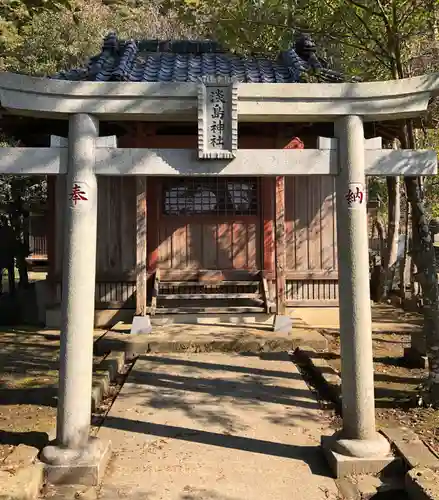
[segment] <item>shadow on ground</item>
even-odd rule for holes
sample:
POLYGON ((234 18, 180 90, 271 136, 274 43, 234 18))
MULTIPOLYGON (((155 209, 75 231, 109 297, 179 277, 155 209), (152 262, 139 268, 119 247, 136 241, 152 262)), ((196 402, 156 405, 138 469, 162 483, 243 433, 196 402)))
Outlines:
MULTIPOLYGON (((209 363, 169 356, 146 356, 141 358, 148 362, 150 369, 144 371, 134 368, 131 372, 129 382, 134 385, 125 393, 130 396, 135 395, 143 397, 143 406, 154 409, 174 409, 179 410, 192 420, 211 425, 219 425, 227 432, 237 432, 245 429, 240 419, 224 409, 220 412, 211 404, 233 399, 234 408, 248 411, 255 410, 262 411, 267 422, 279 425, 290 426, 299 419, 316 420, 316 411, 322 407, 309 390, 292 387, 290 381, 301 379, 300 373, 266 369, 232 364, 228 365, 209 362, 209 363)), ((293 363, 288 355, 284 352, 281 358, 285 363, 293 363)))
POLYGON ((239 436, 234 436, 181 427, 137 421, 118 417, 109 416, 105 419, 104 426, 111 429, 125 430, 129 432, 147 434, 153 436, 164 438, 169 438, 213 446, 262 454, 277 457, 289 458, 304 461, 310 468, 313 474, 328 476, 328 474, 321 472, 326 468, 322 457, 316 452, 317 446, 300 446, 285 444, 239 436))

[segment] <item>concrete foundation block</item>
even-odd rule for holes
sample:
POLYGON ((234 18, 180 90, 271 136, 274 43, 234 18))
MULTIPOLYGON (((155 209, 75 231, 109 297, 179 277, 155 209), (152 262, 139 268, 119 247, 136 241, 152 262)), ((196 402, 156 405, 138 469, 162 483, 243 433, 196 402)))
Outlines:
POLYGON ((34 500, 39 496, 43 483, 43 464, 37 463, 29 466, 18 469, 13 473, 6 471, 0 471, 0 499, 5 500, 34 500))
POLYGON ((148 334, 152 332, 152 327, 151 323, 150 316, 134 316, 132 322, 130 334, 148 334))
POLYGON ((102 441, 96 438, 91 438, 88 446, 81 450, 73 450, 65 449, 55 446, 49 446, 44 449, 42 453, 42 459, 44 462, 44 468, 45 478, 48 483, 56 485, 68 484, 72 484, 88 486, 96 486, 100 484, 111 456, 111 443, 108 441, 102 441))
POLYGON ((323 452, 331 470, 336 478, 339 479, 354 475, 359 475, 385 473, 390 468, 399 464, 400 459, 394 457, 393 455, 380 457, 361 458, 342 455, 333 451, 332 447, 334 440, 332 436, 323 436, 321 440, 321 445, 323 452))
POLYGON ((293 326, 293 320, 290 316, 282 315, 276 315, 274 319, 274 323, 273 330, 275 332, 288 333, 286 334, 290 333, 293 326))

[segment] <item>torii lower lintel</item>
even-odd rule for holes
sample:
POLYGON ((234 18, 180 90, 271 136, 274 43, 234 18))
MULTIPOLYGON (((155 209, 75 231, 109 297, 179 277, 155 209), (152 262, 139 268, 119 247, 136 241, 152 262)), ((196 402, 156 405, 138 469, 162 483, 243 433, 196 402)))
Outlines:
MULTIPOLYGON (((93 168, 96 175, 117 176, 127 175, 150 176, 276 176, 299 175, 338 175, 337 140, 324 141, 322 137, 320 149, 287 150, 243 149, 237 151, 236 158, 229 160, 198 160, 197 150, 181 149, 160 149, 116 148, 116 137, 101 137, 96 140, 95 158, 93 168)), ((416 151, 408 150, 381 149, 376 142, 366 143, 365 160, 365 174, 386 176, 405 175, 417 176, 434 175, 437 170, 437 156, 435 151, 427 150, 416 151)), ((56 137, 55 146, 48 148, 0 148, 0 173, 23 175, 55 175, 67 173, 68 157, 66 145, 56 137)))

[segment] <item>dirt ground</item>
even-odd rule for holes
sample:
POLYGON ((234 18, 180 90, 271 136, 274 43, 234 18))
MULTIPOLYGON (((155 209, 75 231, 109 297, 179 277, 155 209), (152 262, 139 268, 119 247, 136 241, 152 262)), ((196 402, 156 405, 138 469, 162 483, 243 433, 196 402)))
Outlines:
MULTIPOLYGON (((0 464, 12 451, 15 446, 22 443, 38 448, 44 447, 47 437, 47 433, 55 430, 57 395, 59 343, 59 332, 29 328, 19 328, 15 329, 1 329, 0 334, 0 464)), ((101 358, 95 358, 95 363, 99 362, 101 358)))
MULTIPOLYGON (((373 320, 374 328, 373 337, 376 409, 378 424, 382 426, 403 426, 412 428, 435 452, 439 454, 439 411, 418 406, 419 386, 428 374, 425 370, 409 368, 404 361, 403 356, 404 347, 410 346, 410 330, 422 326, 422 317, 418 314, 408 313, 388 305, 374 305, 373 310, 373 320)), ((339 337, 337 328, 329 328, 321 330, 329 342, 329 353, 325 356, 329 362, 336 370, 340 370, 340 348, 339 337)))

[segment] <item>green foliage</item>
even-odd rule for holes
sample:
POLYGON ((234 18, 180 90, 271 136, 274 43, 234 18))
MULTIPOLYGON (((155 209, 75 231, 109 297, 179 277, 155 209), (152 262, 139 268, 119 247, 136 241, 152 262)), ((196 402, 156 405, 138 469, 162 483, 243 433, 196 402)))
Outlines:
POLYGON ((58 11, 61 9, 71 9, 72 5, 70 0, 0 0, 0 70, 5 70, 8 66, 8 55, 13 53, 19 47, 23 35, 22 30, 31 23, 34 16, 47 11, 58 11))
POLYGON ((35 75, 51 75, 61 70, 82 66, 90 56, 99 52, 103 37, 111 31, 116 31, 119 36, 129 38, 158 38, 191 37, 192 32, 186 28, 173 11, 169 11, 166 16, 162 15, 157 5, 152 1, 148 2, 123 0, 116 2, 97 0, 69 0, 67 7, 37 9, 27 21, 19 25, 13 24, 14 29, 9 31, 9 38, 0 53, 0 69, 35 75))
POLYGON ((437 0, 431 0, 431 6, 424 0, 333 0, 266 0, 262 1, 244 0, 163 0, 163 9, 176 9, 185 21, 198 29, 203 29, 206 36, 212 36, 229 47, 252 52, 273 53, 291 46, 295 32, 310 32, 325 52, 333 67, 340 67, 351 75, 360 75, 368 79, 379 79, 393 77, 401 77, 412 58, 412 46, 414 41, 420 46, 424 35, 428 30, 437 0))
POLYGON ((372 176, 367 178, 368 184, 368 200, 373 201, 377 201, 381 204, 379 204, 378 212, 382 219, 385 220, 387 219, 388 207, 388 196, 386 180, 384 177, 372 176))

